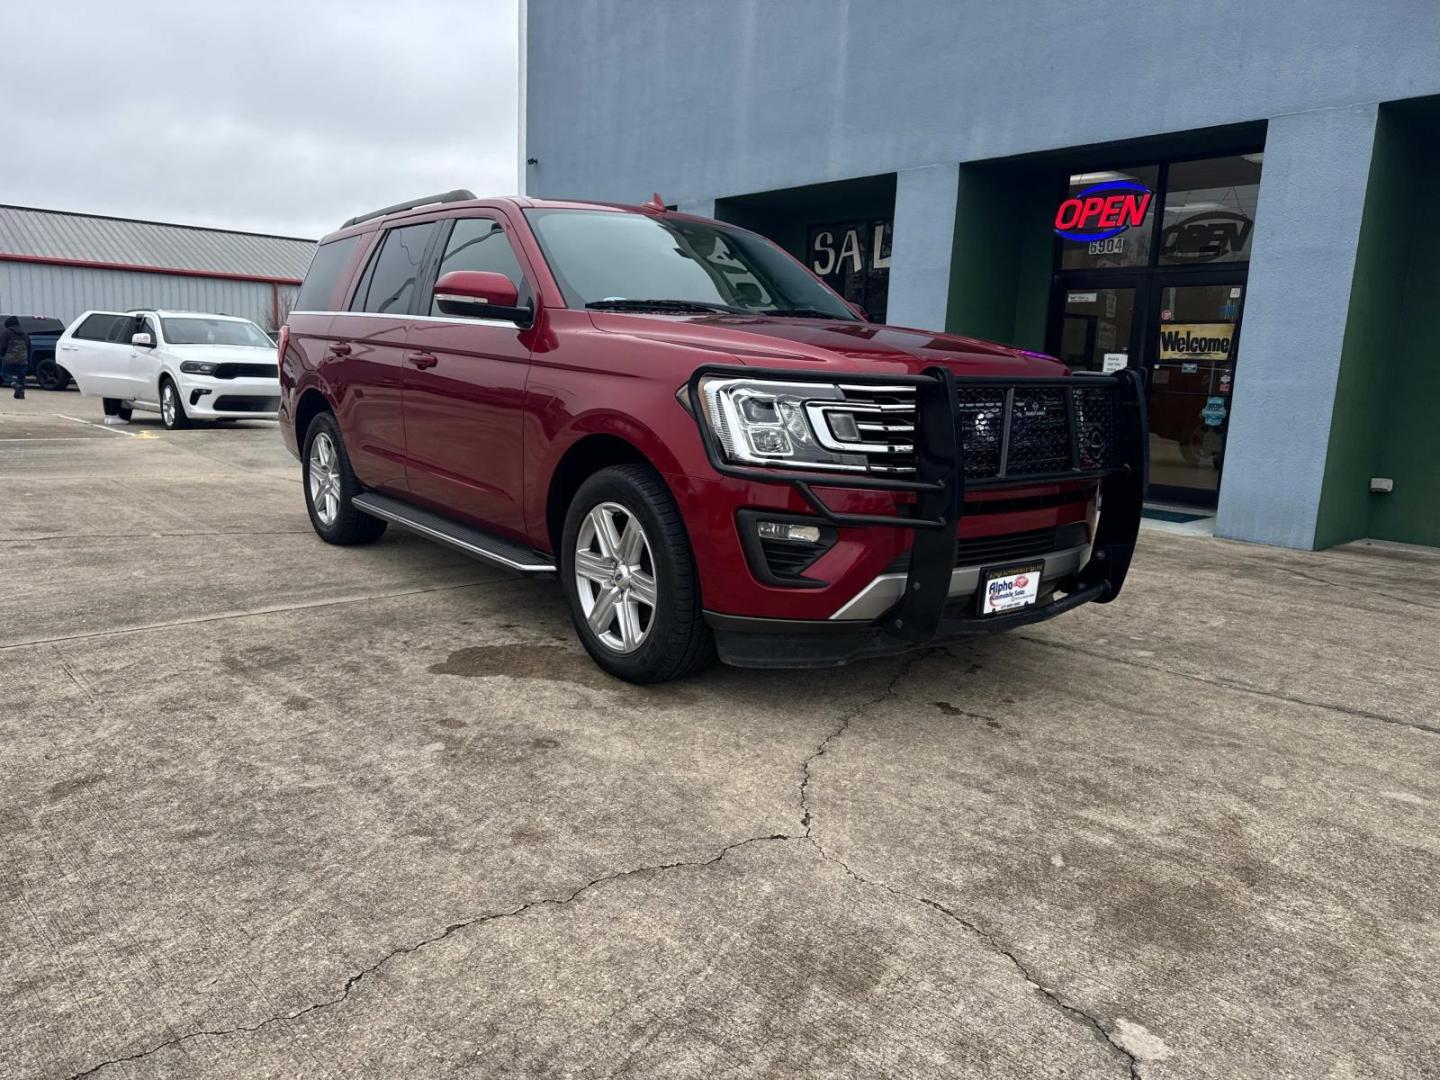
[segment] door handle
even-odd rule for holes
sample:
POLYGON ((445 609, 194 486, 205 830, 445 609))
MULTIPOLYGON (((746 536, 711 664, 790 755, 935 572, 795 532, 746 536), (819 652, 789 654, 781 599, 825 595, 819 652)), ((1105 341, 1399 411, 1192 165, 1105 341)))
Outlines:
POLYGON ((428 352, 412 352, 407 354, 405 358, 406 362, 417 368, 422 370, 432 368, 438 364, 438 357, 428 352))
POLYGON ((71 345, 61 345, 59 350, 68 352, 73 351, 77 351, 78 347, 71 345))
POLYGON ((331 344, 327 350, 330 355, 343 358, 351 355, 351 346, 347 343, 341 342, 331 344))

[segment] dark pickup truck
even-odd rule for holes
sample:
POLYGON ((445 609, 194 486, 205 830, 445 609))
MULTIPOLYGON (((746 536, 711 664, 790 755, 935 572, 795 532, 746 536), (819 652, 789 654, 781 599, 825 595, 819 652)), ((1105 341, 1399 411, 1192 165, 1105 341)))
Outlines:
POLYGON ((57 319, 33 315, 0 315, 0 324, 8 323, 11 318, 15 319, 21 332, 26 336, 29 347, 27 374, 35 379, 41 390, 63 390, 71 383, 71 376, 65 369, 56 363, 55 357, 57 340, 65 330, 65 324, 57 319))

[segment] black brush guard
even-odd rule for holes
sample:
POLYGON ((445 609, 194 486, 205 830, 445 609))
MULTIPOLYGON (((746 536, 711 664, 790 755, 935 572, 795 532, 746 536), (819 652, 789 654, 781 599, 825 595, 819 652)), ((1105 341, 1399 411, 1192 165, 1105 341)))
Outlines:
POLYGON ((1149 472, 1145 385, 1139 373, 1128 369, 1109 375, 1080 375, 1043 378, 959 376, 937 366, 917 376, 840 375, 716 365, 697 369, 687 386, 688 405, 698 424, 710 464, 723 475, 793 486, 821 518, 838 527, 896 527, 915 532, 902 599, 881 620, 860 629, 849 623, 750 618, 708 613, 725 660, 747 667, 817 666, 906 651, 922 644, 999 631, 1047 619, 1088 602, 1107 603, 1119 596, 1133 556, 1149 472), (915 387, 917 403, 914 479, 737 465, 729 462, 708 419, 701 391, 701 381, 710 376, 805 383, 915 387), (1076 481, 1099 481, 1102 510, 1088 563, 1062 585, 1064 597, 1010 614, 945 616, 965 491, 1076 481), (1009 469, 1017 399, 1060 390, 1070 457, 1047 471, 1012 473, 1009 469), (975 391, 986 391, 1000 409, 998 466, 967 477, 961 394, 973 397, 975 391), (1114 414, 1102 464, 1090 460, 1081 442, 1076 395, 1109 391, 1114 414), (833 511, 815 491, 824 487, 912 494, 915 500, 896 514, 858 514, 833 511))

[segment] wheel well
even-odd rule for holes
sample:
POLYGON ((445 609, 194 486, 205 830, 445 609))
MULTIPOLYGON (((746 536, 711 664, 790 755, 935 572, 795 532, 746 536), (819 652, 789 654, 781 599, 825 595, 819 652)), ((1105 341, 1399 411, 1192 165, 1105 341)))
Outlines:
POLYGON ((587 478, 602 469, 616 465, 632 463, 645 463, 649 460, 631 443, 617 436, 602 434, 594 434, 583 438, 569 448, 554 471, 547 496, 546 509, 547 530, 552 546, 552 552, 559 553, 566 514, 572 498, 587 478))
POLYGON ((306 433, 311 422, 321 412, 330 411, 330 405, 322 393, 312 388, 305 391, 297 404, 295 414, 295 431, 297 444, 303 452, 306 433))

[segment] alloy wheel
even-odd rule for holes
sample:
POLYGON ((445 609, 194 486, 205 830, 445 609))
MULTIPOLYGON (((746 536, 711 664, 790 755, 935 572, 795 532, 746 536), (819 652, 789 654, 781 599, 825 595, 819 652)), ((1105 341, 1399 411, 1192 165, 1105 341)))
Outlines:
POLYGON ((329 526, 337 520, 339 509, 340 483, 338 457, 334 444, 327 433, 319 432, 312 441, 308 465, 308 483, 312 506, 322 524, 329 526))
POLYGON ((590 509, 577 535, 574 568, 575 581, 582 611, 591 630, 607 648, 619 653, 632 653, 644 643, 653 628, 658 600, 654 559, 649 539, 637 516, 616 502, 603 502, 590 509))
POLYGON ((162 399, 161 403, 162 417, 167 427, 173 427, 176 420, 177 405, 173 385, 167 381, 162 389, 162 399))

